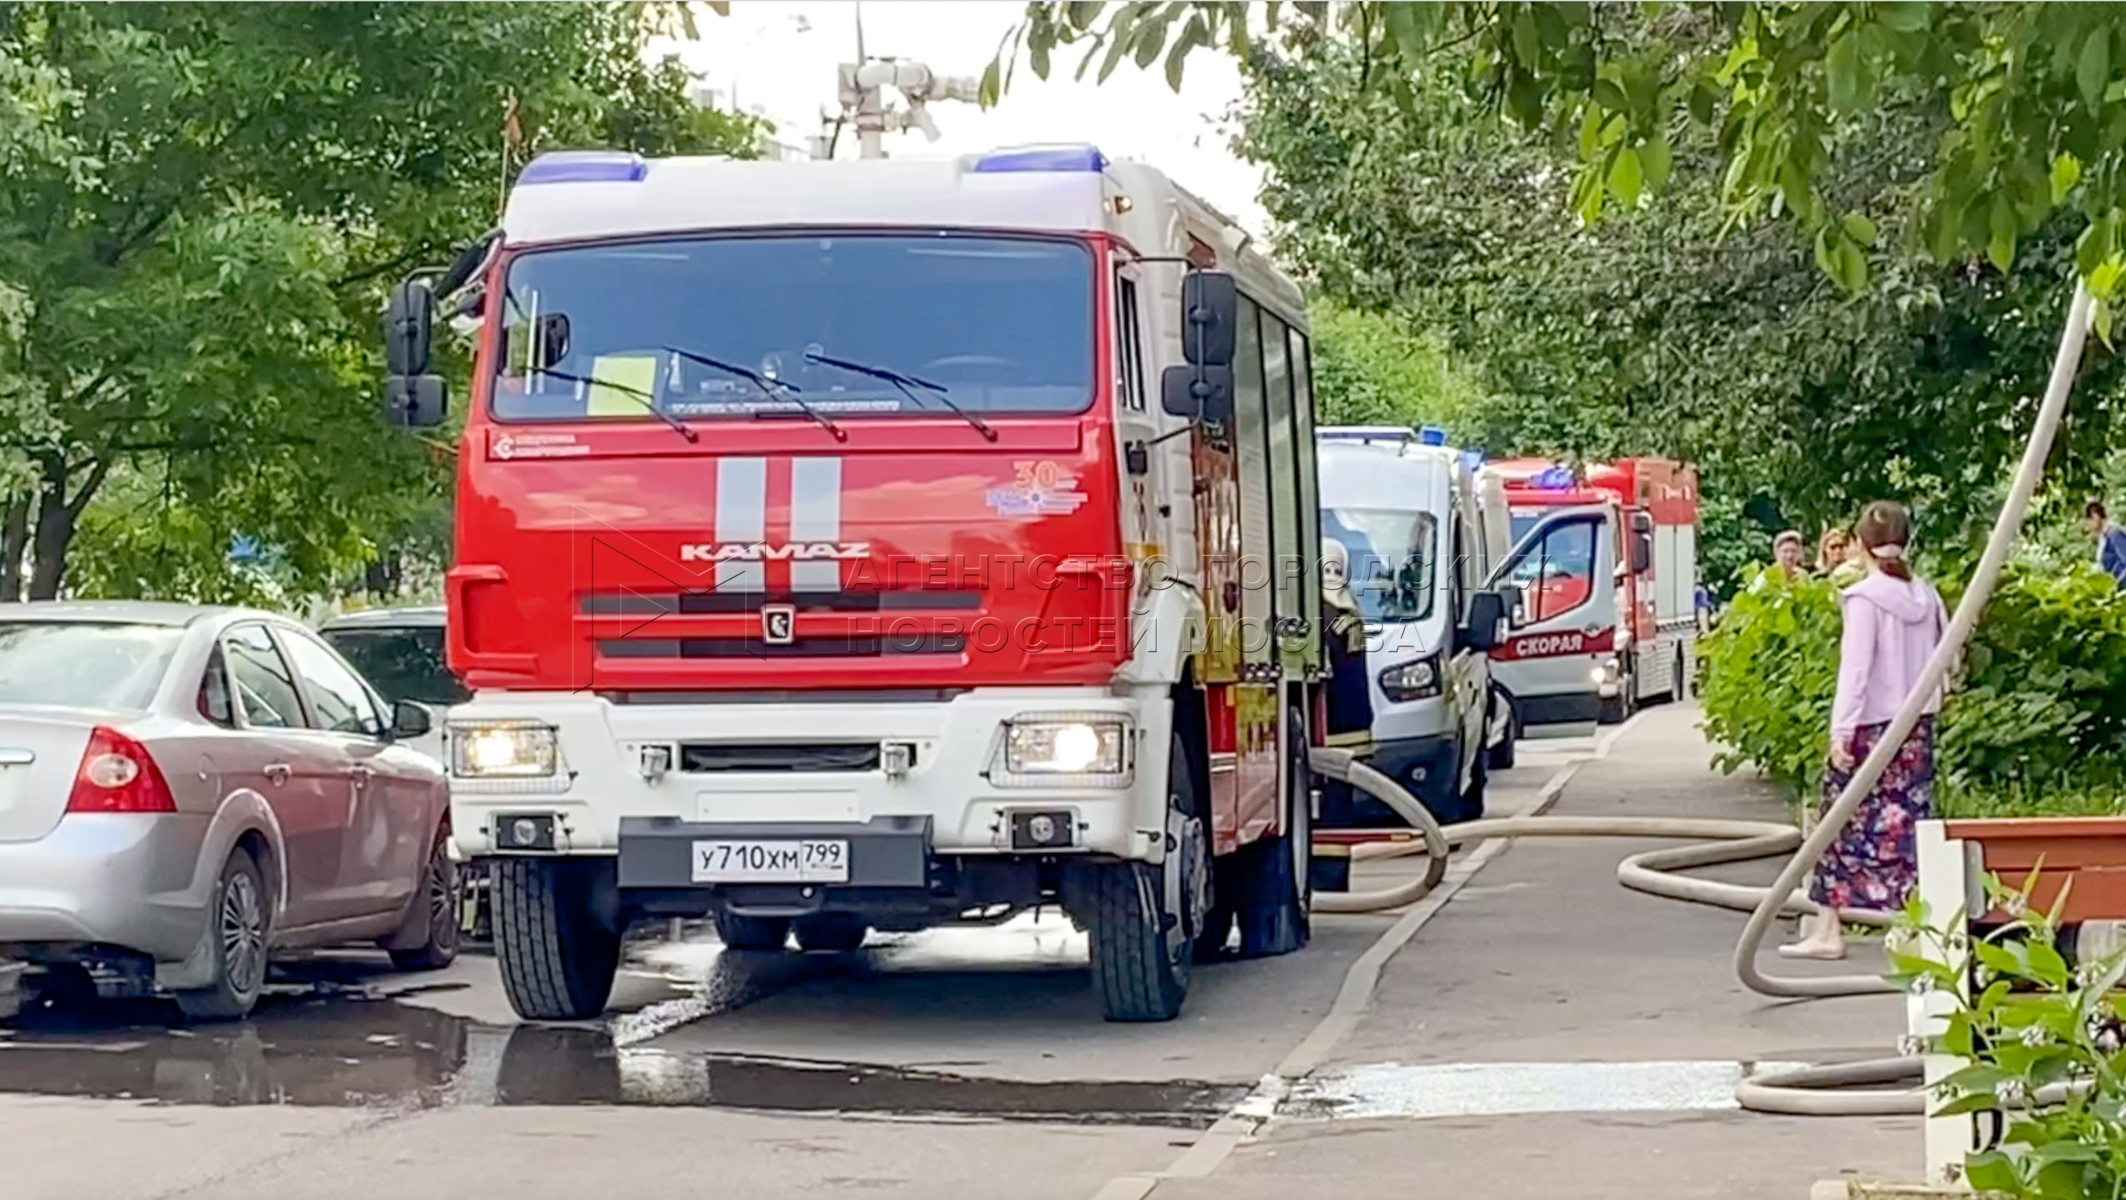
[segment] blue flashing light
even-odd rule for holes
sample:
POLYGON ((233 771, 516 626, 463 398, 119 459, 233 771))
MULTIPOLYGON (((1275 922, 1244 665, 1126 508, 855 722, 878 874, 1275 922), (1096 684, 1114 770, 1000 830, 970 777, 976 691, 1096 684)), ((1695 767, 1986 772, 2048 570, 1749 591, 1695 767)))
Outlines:
POLYGON ((1568 490, 1577 486, 1577 478, 1569 466, 1557 465, 1545 469, 1534 476, 1531 481, 1532 487, 1543 490, 1568 490))
POLYGON ((647 164, 642 157, 630 151, 556 151, 542 154, 526 166, 516 180, 519 185, 572 182, 641 182, 647 175, 647 164))
POLYGON ((1484 461, 1484 451, 1479 448, 1469 448, 1462 451, 1462 462, 1467 469, 1473 472, 1481 468, 1484 461))
POLYGON ((228 554, 229 561, 237 563, 256 563, 264 557, 262 546, 257 539, 242 535, 238 535, 232 538, 228 554))
POLYGON ((1420 444, 1431 446, 1445 446, 1447 442, 1446 431, 1439 427, 1426 425, 1422 427, 1419 434, 1419 440, 1420 444))
POLYGON ((1096 173, 1104 170, 1108 161, 1098 148, 1088 144, 1032 146, 993 151, 978 157, 971 169, 977 173, 1066 173, 1075 172, 1096 173))

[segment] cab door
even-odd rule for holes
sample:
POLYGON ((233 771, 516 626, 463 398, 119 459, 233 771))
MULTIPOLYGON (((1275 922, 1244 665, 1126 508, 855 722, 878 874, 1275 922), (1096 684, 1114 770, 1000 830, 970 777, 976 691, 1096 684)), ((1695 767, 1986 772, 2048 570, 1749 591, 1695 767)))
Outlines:
POLYGON ((1461 505, 1449 505, 1448 558, 1443 572, 1447 599, 1445 641, 1450 653, 1445 656, 1443 685, 1450 700, 1450 713, 1455 723, 1459 750, 1458 779, 1464 789, 1473 781, 1478 755, 1483 754, 1487 731, 1485 719, 1489 687, 1488 659, 1468 646, 1463 637, 1473 585, 1471 552, 1472 532, 1461 505))
POLYGON ((1491 586, 1506 590, 1515 602, 1511 634, 1493 657, 1493 671, 1520 705, 1525 725, 1594 720, 1599 696, 1597 669, 1614 653, 1618 619, 1613 578, 1619 560, 1614 522, 1604 506, 1590 505, 1551 513, 1527 532, 1492 579, 1491 586))

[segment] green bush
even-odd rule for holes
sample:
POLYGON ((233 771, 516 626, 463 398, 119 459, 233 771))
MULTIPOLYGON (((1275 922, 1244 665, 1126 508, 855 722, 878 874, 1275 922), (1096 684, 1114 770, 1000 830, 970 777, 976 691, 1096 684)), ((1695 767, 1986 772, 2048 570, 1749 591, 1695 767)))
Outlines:
MULTIPOLYGON (((2108 575, 2082 564, 2043 574, 2012 567, 2005 573, 1979 624, 1940 720, 1937 766, 1944 809, 1959 812, 2112 812, 2126 793, 2126 601, 2108 575)), ((1830 707, 1835 690, 1841 619, 1834 587, 1816 579, 1788 581, 1773 572, 1738 595, 1707 642, 1701 693, 1708 732, 1721 747, 1716 763, 1726 771, 1750 764, 1804 796, 1814 796, 1826 767, 1830 707)), ((1953 610, 1959 586, 1942 588, 1953 610)))

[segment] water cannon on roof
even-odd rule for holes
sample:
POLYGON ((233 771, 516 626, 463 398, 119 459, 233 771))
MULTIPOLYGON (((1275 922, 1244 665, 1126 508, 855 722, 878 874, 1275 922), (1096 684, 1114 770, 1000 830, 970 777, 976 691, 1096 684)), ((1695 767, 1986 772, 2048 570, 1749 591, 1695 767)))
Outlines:
MULTIPOLYGON (((840 114, 825 118, 830 129, 836 133, 844 123, 856 127, 861 159, 884 159, 883 134, 919 129, 928 141, 936 142, 941 135, 927 108, 933 99, 979 103, 980 79, 971 76, 940 76, 924 63, 899 58, 867 58, 860 62, 839 65, 840 114), (895 108, 884 96, 888 87, 899 93, 904 107, 895 108)), ((821 139, 820 157, 831 157, 834 141, 832 134, 821 139)))

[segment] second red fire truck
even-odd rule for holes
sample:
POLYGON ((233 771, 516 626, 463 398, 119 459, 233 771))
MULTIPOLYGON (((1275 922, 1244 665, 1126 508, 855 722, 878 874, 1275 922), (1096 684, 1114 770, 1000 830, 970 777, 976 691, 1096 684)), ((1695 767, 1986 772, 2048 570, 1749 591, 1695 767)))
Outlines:
POLYGON ((1698 485, 1695 468, 1662 459, 1641 457, 1590 465, 1583 471, 1545 460, 1519 459, 1487 463, 1479 473, 1487 504, 1505 509, 1516 548, 1494 582, 1518 599, 1511 633, 1493 657, 1493 676, 1511 699, 1518 727, 1619 722, 1646 700, 1683 697, 1687 692, 1698 628, 1696 612, 1698 485))

